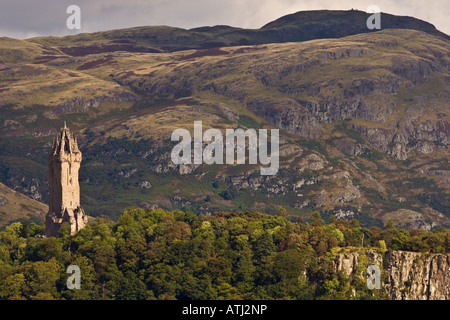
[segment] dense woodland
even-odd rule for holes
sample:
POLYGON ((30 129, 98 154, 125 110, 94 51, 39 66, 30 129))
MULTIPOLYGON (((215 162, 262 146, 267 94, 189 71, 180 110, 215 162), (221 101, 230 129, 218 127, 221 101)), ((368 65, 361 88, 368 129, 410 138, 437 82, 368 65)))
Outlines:
POLYGON ((308 222, 292 221, 281 207, 278 216, 252 212, 231 213, 227 212, 217 213, 213 216, 198 216, 189 212, 157 210, 130 208, 115 222, 107 218, 98 218, 74 236, 69 236, 65 225, 58 238, 43 238, 44 226, 33 223, 19 222, 12 223, 0 232, 0 299, 386 299, 382 290, 368 290, 362 277, 348 277, 342 273, 336 273, 332 260, 338 254, 371 246, 380 252, 391 250, 406 250, 439 253, 450 253, 450 231, 446 229, 436 229, 429 232, 396 228, 390 222, 382 229, 378 227, 362 228, 357 220, 347 221, 337 221, 333 218, 327 225, 315 211, 308 222), (67 289, 66 282, 69 276, 66 272, 67 267, 73 264, 79 266, 81 271, 81 289, 67 289))

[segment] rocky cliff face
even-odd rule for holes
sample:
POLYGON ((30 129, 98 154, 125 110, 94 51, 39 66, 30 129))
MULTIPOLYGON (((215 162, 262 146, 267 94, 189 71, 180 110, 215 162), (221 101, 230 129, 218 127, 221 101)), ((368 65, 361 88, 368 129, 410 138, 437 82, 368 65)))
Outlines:
POLYGON ((381 282, 382 288, 391 300, 446 300, 450 299, 450 255, 440 254, 431 254, 401 251, 388 252, 384 255, 375 251, 369 250, 363 253, 359 252, 339 255, 333 262, 337 272, 343 270, 347 276, 355 275, 367 279, 365 273, 366 265, 378 265, 381 270, 381 282))
POLYGON ((391 298, 397 300, 446 300, 450 298, 450 255, 437 254, 433 255, 429 255, 411 252, 393 252, 386 255, 384 262, 384 267, 387 273, 386 277, 387 283, 385 288, 391 298))

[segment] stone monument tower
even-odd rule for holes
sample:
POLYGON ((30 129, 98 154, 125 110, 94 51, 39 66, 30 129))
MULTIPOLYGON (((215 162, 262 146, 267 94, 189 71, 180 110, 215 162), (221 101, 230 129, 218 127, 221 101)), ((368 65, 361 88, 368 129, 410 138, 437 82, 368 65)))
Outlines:
POLYGON ((49 211, 46 217, 46 227, 45 234, 47 237, 52 236, 57 236, 62 223, 68 222, 70 235, 73 235, 87 224, 87 217, 84 211, 80 205, 80 191, 78 179, 78 173, 82 159, 82 155, 78 147, 76 140, 64 123, 64 126, 58 134, 53 143, 52 149, 49 155, 49 211))

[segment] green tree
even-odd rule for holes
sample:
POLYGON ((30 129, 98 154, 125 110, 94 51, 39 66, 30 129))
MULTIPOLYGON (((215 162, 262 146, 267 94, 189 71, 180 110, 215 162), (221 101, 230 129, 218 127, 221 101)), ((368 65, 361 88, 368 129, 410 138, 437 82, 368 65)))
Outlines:
POLYGON ((121 300, 144 300, 148 298, 150 294, 147 290, 145 283, 141 281, 135 273, 131 271, 126 271, 119 284, 117 285, 116 296, 115 298, 121 300))
POLYGON ((299 284, 298 278, 305 269, 304 262, 301 256, 298 251, 294 249, 291 249, 286 251, 277 253, 273 259, 273 272, 278 281, 282 282, 283 288, 283 296, 287 297, 294 296, 298 294, 299 284))
POLYGON ((311 215, 312 225, 315 226, 320 226, 324 224, 324 220, 321 217, 320 213, 318 211, 314 211, 311 215))
POLYGON ((61 276, 61 268, 56 259, 52 258, 48 261, 35 261, 37 262, 27 261, 23 262, 18 269, 19 272, 25 276, 27 286, 24 289, 24 295, 30 299, 55 299, 60 297, 57 288, 57 282, 61 276))
POLYGON ((77 265, 80 269, 81 289, 71 289, 67 288, 67 279, 72 275, 65 272, 62 278, 61 286, 61 294, 64 299, 73 300, 90 300, 95 298, 96 280, 97 282, 96 275, 92 261, 88 258, 77 254, 77 255, 72 258, 69 263, 65 266, 65 270, 67 270, 68 265, 77 265))
POLYGON ((211 257, 207 262, 207 268, 208 272, 213 280, 213 281, 218 282, 229 282, 231 278, 232 274, 232 266, 231 262, 227 259, 223 257, 211 257))
POLYGON ((27 245, 25 251, 25 259, 32 261, 48 261, 53 258, 62 264, 68 259, 68 253, 63 247, 63 243, 59 241, 59 239, 52 237, 48 238, 28 238, 27 245))
POLYGON ((25 276, 21 273, 17 273, 7 277, 4 281, 1 282, 0 299, 17 300, 25 300, 26 281, 25 276))
POLYGON ((384 253, 387 249, 386 244, 384 240, 379 240, 378 243, 377 247, 379 252, 384 253))
POLYGON ((269 256, 275 250, 275 246, 273 242, 272 236, 269 232, 265 232, 259 237, 253 241, 253 248, 254 258, 257 262, 261 262, 264 258, 269 256))

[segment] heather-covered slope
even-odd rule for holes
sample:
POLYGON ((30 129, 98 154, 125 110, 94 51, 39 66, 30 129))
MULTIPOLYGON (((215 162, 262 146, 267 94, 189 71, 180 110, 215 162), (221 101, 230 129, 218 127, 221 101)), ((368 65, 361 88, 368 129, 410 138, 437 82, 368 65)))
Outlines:
MULTIPOLYGON (((137 30, 131 29, 71 37, 24 40, 1 39, 0 72, 0 181, 40 201, 47 202, 47 156, 52 138, 65 119, 78 136, 83 155, 83 163, 80 171, 82 203, 89 215, 109 214, 116 218, 126 206, 177 208, 208 214, 219 210, 250 209, 273 213, 283 205, 291 215, 309 216, 313 210, 320 210, 326 219, 333 215, 343 219, 358 217, 363 224, 382 224, 390 220, 401 225, 429 228, 437 225, 450 226, 449 197, 449 163, 450 41, 435 33, 399 29, 359 34, 335 39, 243 46, 229 46, 188 50, 160 49, 165 40, 159 43, 158 51, 135 50, 128 46, 124 35, 137 30), (193 120, 202 120, 204 128, 281 128, 281 168, 276 176, 262 177, 256 165, 220 166, 176 166, 170 160, 170 150, 175 144, 168 139, 175 128, 192 128, 193 120)), ((147 48, 156 41, 151 32, 175 42, 174 33, 164 26, 139 37, 139 45, 147 48)), ((300 13, 277 20, 259 30, 284 28, 303 21, 304 14, 300 13)), ((196 32, 232 32, 230 27, 196 30, 196 32)), ((332 22, 342 13, 329 12, 332 22)), ((180 44, 190 39, 181 37, 180 44)))

